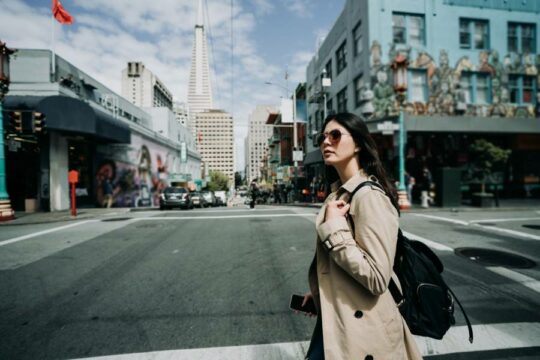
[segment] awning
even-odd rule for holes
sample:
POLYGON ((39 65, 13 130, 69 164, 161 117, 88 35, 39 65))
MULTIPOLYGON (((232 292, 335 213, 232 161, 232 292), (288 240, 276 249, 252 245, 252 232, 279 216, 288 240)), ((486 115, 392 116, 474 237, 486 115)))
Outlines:
POLYGON ((55 95, 46 97, 32 96, 7 96, 4 102, 5 110, 19 110, 36 111, 45 114, 47 129, 73 133, 90 135, 109 142, 122 143, 130 144, 130 131, 129 127, 105 112, 93 108, 85 102, 75 98, 55 95))
POLYGON ((320 150, 314 150, 314 151, 307 153, 303 163, 304 165, 305 166, 317 163, 323 163, 323 161, 322 154, 320 150))

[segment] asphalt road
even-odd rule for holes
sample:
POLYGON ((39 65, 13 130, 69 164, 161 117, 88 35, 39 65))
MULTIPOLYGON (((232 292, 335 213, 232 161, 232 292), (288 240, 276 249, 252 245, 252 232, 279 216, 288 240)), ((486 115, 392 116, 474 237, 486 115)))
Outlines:
MULTIPOLYGON (((99 357, 115 359, 301 359, 315 323, 314 319, 292 313, 287 307, 291 293, 302 293, 307 290, 307 270, 313 255, 315 237, 314 222, 317 208, 259 206, 254 210, 243 208, 129 213, 122 218, 24 226, 1 226, 0 234, 0 359, 57 359, 99 357)), ((536 359, 540 357, 539 269, 540 249, 540 211, 447 212, 424 212, 403 214, 401 224, 407 233, 428 243, 439 254, 445 265, 445 278, 465 307, 475 330, 475 344, 468 344, 463 318, 456 309, 457 323, 442 341, 418 338, 419 346, 430 359, 536 359), (509 265, 488 263, 484 257, 456 255, 455 250, 464 247, 499 250, 526 257, 534 262, 530 268, 517 268, 519 258, 509 265)))

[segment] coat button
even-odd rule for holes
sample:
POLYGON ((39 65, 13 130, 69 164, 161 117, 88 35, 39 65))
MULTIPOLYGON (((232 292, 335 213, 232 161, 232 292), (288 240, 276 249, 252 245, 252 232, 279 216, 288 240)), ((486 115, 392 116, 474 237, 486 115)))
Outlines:
POLYGON ((374 359, 372 355, 367 355, 365 358, 365 360, 373 360, 374 359))
POLYGON ((363 312, 359 310, 357 310, 354 315, 355 317, 359 319, 362 318, 363 314, 363 312))

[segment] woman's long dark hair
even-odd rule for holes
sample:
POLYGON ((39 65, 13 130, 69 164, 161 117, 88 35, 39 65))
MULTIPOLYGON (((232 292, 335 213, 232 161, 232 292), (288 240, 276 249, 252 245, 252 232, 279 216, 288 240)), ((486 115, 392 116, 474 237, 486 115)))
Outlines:
MULTIPOLYGON (((376 177, 390 199, 393 205, 399 213, 399 207, 397 199, 397 193, 395 187, 389 179, 380 159, 375 142, 371 136, 363 118, 351 113, 340 113, 330 115, 324 120, 323 130, 329 122, 334 120, 346 129, 352 136, 356 145, 361 149, 358 155, 359 164, 369 177, 372 175, 376 177)), ((340 179, 336 169, 332 166, 325 166, 327 186, 328 190, 330 184, 340 179)))

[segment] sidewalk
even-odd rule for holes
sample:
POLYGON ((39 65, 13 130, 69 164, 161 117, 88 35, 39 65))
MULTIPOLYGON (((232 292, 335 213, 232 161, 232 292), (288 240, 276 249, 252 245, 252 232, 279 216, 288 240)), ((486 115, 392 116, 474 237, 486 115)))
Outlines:
MULTIPOLYGON (((500 206, 491 208, 487 207, 476 207, 463 204, 458 207, 444 207, 432 206, 428 208, 423 208, 418 204, 412 204, 411 208, 403 211, 406 212, 433 212, 456 211, 536 211, 534 210, 540 211, 540 199, 502 199, 500 202, 500 206)), ((294 202, 296 203, 271 204, 271 205, 284 206, 295 206, 319 208, 323 205, 321 203, 294 202)))
MULTIPOLYGON (((69 210, 52 212, 37 212, 33 213, 17 212, 15 214, 16 219, 11 221, 4 222, 0 222, 0 226, 42 224, 60 222, 73 221, 91 219, 99 219, 111 217, 126 217, 132 212, 158 210, 158 207, 146 207, 144 208, 88 208, 78 209, 78 213, 76 217, 72 217, 69 210)), ((437 207, 423 208, 418 204, 413 204, 412 208, 402 212, 419 212, 468 211, 540 211, 540 199, 504 199, 500 201, 500 207, 490 208, 483 208, 464 205, 454 208, 444 207, 446 208, 437 207)), ((322 203, 295 202, 295 203, 270 204, 272 206, 291 206, 320 208, 322 203)))

